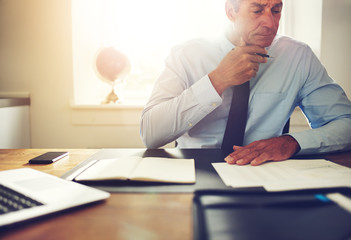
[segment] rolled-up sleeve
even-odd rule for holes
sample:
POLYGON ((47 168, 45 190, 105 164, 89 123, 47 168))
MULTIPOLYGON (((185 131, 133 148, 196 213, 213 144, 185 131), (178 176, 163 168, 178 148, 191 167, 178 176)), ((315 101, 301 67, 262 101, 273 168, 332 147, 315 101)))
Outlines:
POLYGON ((222 99, 215 90, 207 74, 199 79, 190 79, 186 68, 192 68, 192 66, 186 65, 181 61, 179 56, 171 56, 167 59, 165 69, 155 84, 152 95, 149 101, 142 112, 140 132, 141 137, 144 143, 147 148, 158 148, 175 140, 189 130, 208 114, 218 107, 222 103, 222 99))

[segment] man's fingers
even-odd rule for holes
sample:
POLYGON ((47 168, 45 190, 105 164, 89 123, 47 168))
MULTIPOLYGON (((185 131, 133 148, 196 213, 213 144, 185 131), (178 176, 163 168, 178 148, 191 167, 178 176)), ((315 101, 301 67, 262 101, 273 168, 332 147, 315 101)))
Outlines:
POLYGON ((272 160, 268 154, 267 154, 264 152, 258 156, 249 163, 253 166, 257 166, 262 164, 268 161, 272 160))
POLYGON ((234 151, 236 151, 244 147, 240 146, 234 145, 233 148, 234 151))
POLYGON ((227 163, 231 164, 235 164, 238 159, 239 161, 238 156, 237 158, 240 149, 244 147, 234 145, 233 148, 234 152, 230 154, 224 159, 227 163))
POLYGON ((251 55, 251 61, 254 63, 265 63, 267 62, 267 58, 261 56, 256 54, 252 54, 254 55, 251 55))
POLYGON ((246 164, 250 162, 257 157, 259 153, 256 151, 252 151, 252 149, 245 147, 235 146, 233 147, 234 151, 234 152, 229 155, 225 158, 225 161, 230 164, 236 164, 241 165, 246 164))
POLYGON ((256 141, 244 147, 233 146, 234 152, 229 155, 225 160, 227 163, 232 164, 244 165, 249 163, 254 166, 256 166, 268 161, 281 161, 287 159, 297 152, 300 148, 298 143, 293 137, 289 136, 282 136, 274 138, 256 141))
MULTIPOLYGON (((256 54, 258 53, 264 55, 262 54, 266 54, 268 53, 266 49, 255 45, 240 45, 238 46, 239 48, 237 49, 241 49, 246 52, 250 54, 260 56, 258 55, 256 54)), ((262 57, 261 55, 260 57, 262 57)))
MULTIPOLYGON (((235 51, 238 51, 239 55, 243 58, 242 59, 243 62, 252 63, 258 64, 267 62, 267 58, 264 57, 257 54, 258 53, 267 54, 267 51, 263 48, 256 46, 249 46, 243 45, 233 49, 235 51)), ((238 57, 234 51, 233 53, 233 60, 234 58, 237 62, 238 61, 238 57)))
POLYGON ((265 155, 266 155, 265 153, 261 153, 257 151, 253 151, 249 154, 244 155, 246 156, 240 156, 242 157, 238 160, 236 162, 237 165, 244 165, 249 164, 254 165, 258 165, 269 160, 265 155))
POLYGON ((250 164, 253 166, 256 166, 266 162, 272 160, 269 156, 269 155, 264 152, 262 153, 260 153, 256 151, 252 152, 245 150, 244 150, 239 153, 235 154, 230 154, 227 158, 226 156, 225 161, 229 164, 245 165, 250 164))

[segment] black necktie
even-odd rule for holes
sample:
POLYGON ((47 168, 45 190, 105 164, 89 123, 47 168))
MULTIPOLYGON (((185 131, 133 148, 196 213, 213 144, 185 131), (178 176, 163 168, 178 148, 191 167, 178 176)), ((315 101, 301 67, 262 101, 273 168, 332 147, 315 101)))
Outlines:
POLYGON ((244 84, 235 86, 234 85, 232 101, 227 122, 226 128, 221 148, 223 150, 228 154, 233 152, 233 145, 243 146, 243 141, 246 124, 247 119, 248 103, 250 88, 249 82, 245 82, 244 84))

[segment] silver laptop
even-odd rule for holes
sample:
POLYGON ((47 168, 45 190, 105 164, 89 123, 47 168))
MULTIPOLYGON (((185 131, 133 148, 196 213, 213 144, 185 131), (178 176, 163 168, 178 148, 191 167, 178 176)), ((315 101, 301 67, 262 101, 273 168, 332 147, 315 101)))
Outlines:
POLYGON ((70 208, 106 199, 111 195, 106 192, 73 182, 69 181, 35 170, 28 168, 20 168, 18 169, 0 171, 0 226, 3 226, 19 222, 70 208))

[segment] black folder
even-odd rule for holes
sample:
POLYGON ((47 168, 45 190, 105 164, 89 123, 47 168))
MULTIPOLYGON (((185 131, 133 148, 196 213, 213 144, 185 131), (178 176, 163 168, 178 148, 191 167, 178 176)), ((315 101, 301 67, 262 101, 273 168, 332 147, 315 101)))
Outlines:
POLYGON ((344 240, 351 239, 351 213, 345 210, 337 204, 326 197, 326 194, 337 192, 344 194, 346 196, 351 197, 351 189, 325 189, 323 190, 312 190, 284 192, 250 192, 246 191, 242 192, 227 190, 200 190, 195 192, 193 204, 194 208, 194 238, 200 240, 208 240, 212 239, 219 240, 227 240, 231 239, 246 240, 255 240, 259 239, 276 240, 311 240, 315 239, 322 240, 344 240))

